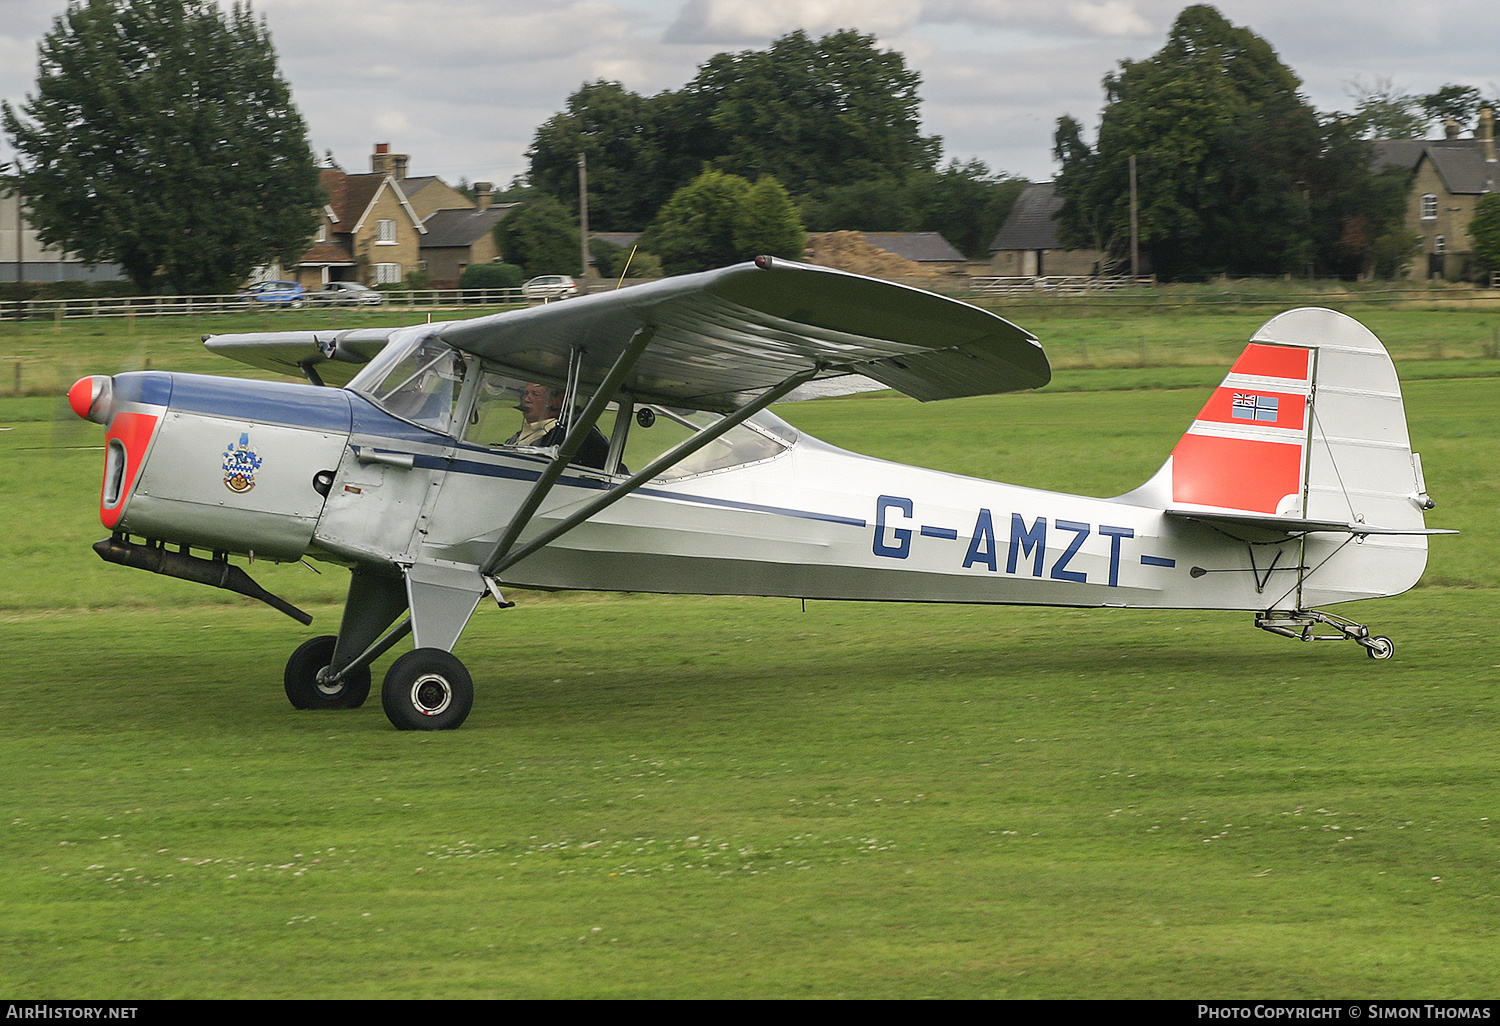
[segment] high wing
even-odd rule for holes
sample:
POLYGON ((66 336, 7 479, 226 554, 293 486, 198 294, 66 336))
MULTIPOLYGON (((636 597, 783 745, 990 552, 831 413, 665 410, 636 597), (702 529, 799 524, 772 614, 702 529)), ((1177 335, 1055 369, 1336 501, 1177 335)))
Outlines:
MULTIPOLYGON (((1050 381, 1050 366, 1037 338, 1012 323, 973 306, 908 287, 835 270, 762 257, 757 261, 533 308, 416 328, 527 380, 563 383, 576 350, 585 353, 579 380, 585 389, 596 384, 642 329, 652 336, 618 387, 640 400, 726 412, 743 406, 765 390, 804 372, 814 377, 787 396, 788 400, 890 387, 924 401, 1040 387, 1050 381)), ((333 363, 359 360, 358 345, 375 341, 305 332, 215 337, 206 341, 211 349, 258 366, 297 371, 307 366, 326 376, 333 363)))

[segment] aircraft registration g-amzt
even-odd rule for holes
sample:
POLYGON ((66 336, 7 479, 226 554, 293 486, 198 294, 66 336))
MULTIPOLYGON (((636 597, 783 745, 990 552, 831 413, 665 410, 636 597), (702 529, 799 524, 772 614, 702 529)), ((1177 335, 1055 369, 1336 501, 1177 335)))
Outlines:
POLYGON ((1062 606, 1254 610, 1256 627, 1302 640, 1353 639, 1377 660, 1391 657, 1393 642, 1319 606, 1404 592, 1425 569, 1428 498, 1419 459, 1411 450, 1396 372, 1380 341, 1356 321, 1326 309, 1297 309, 1274 318, 1258 331, 1160 469, 1145 485, 1116 498, 1090 498, 997 483, 872 459, 818 441, 767 411, 776 402, 891 387, 923 401, 1037 388, 1050 380, 1050 365, 1037 338, 1006 320, 965 303, 860 276, 763 257, 741 265, 476 319, 392 328, 208 336, 207 348, 257 367, 298 374, 307 384, 145 371, 83 378, 68 393, 74 411, 108 427, 99 516, 112 535, 93 547, 105 560, 250 594, 309 624, 311 617, 258 587, 229 556, 341 563, 352 571, 339 633, 307 640, 286 664, 284 690, 296 708, 357 708, 369 695, 372 662, 410 633, 415 647, 391 664, 381 690, 386 715, 398 729, 457 728, 473 705, 472 677, 451 651, 484 596, 506 609, 504 587, 1062 606))

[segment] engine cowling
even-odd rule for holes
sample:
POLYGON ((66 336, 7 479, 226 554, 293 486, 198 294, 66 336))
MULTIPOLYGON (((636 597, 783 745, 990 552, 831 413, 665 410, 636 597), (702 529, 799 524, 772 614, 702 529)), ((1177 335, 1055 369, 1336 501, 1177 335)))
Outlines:
POLYGON ((80 379, 69 391, 69 404, 78 415, 106 425, 106 460, 100 500, 100 520, 111 531, 206 549, 283 560, 297 559, 306 552, 323 505, 328 482, 348 442, 351 415, 348 397, 341 390, 305 385, 156 372, 131 372, 110 377, 96 376, 80 379))

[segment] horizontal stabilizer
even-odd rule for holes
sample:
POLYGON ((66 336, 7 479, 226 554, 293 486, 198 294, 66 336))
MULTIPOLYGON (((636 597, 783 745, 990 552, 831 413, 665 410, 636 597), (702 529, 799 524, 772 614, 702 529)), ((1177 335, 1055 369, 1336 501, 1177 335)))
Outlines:
POLYGON ((1301 519, 1286 517, 1216 513, 1169 508, 1163 512, 1167 517, 1204 523, 1213 526, 1244 528, 1288 535, 1311 533, 1327 533, 1361 535, 1404 536, 1450 534, 1458 534, 1456 530, 1401 527, 1381 527, 1355 522, 1301 519))

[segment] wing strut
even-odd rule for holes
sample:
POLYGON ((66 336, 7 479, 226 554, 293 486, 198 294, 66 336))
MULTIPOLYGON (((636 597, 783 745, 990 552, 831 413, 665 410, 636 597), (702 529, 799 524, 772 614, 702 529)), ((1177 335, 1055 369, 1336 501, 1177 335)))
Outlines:
MULTIPOLYGON (((481 568, 481 574, 492 577, 542 548, 692 454, 814 377, 825 368, 813 366, 791 376, 717 423, 690 437, 626 480, 588 503, 561 522, 514 551, 505 551, 499 543, 481 568)), ((521 529, 514 524, 507 531, 507 537, 521 529)), ((598 395, 605 395, 602 387, 598 395)))
MULTIPOLYGON (((655 328, 644 326, 635 331, 629 343, 616 359, 610 370, 594 393, 588 405, 571 425, 557 454, 537 481, 480 568, 481 575, 489 576, 495 572, 495 566, 508 553, 543 501, 585 440, 623 380, 652 339, 655 328)), ((570 387, 575 379, 570 366, 570 387)))

